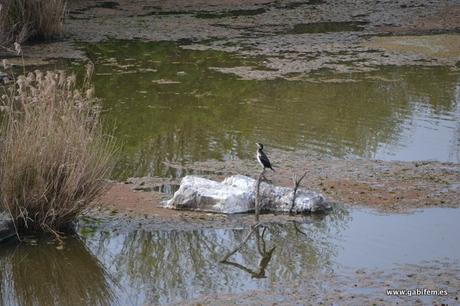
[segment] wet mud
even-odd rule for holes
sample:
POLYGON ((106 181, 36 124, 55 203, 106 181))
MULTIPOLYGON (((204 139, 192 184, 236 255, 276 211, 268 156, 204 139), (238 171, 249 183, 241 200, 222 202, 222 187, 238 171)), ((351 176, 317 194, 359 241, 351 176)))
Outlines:
MULTIPOLYGON (((300 154, 271 151, 272 158, 277 160, 276 171, 265 174, 274 184, 286 187, 293 187, 292 178, 294 174, 301 175, 308 172, 300 187, 323 193, 329 202, 374 208, 380 211, 391 212, 407 212, 416 209, 434 207, 459 207, 460 189, 460 165, 451 163, 427 162, 392 162, 361 160, 307 160, 300 154)), ((125 183, 114 183, 110 191, 101 199, 101 207, 107 207, 131 215, 143 214, 173 218, 176 214, 179 219, 191 216, 203 220, 216 218, 214 214, 187 213, 172 211, 162 208, 161 201, 171 198, 180 183, 180 178, 140 177, 128 179, 125 183)), ((183 175, 194 174, 216 180, 220 180, 234 174, 242 174, 256 178, 260 172, 258 165, 249 160, 225 161, 210 160, 187 165, 175 164, 167 164, 183 175)))

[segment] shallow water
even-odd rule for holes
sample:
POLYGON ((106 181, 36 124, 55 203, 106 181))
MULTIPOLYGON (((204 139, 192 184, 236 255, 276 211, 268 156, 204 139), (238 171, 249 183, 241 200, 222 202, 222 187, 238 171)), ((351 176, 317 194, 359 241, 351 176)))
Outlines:
MULTIPOLYGON (((227 264, 218 263, 223 254, 242 240, 248 230, 242 227, 219 229, 212 228, 191 230, 181 230, 173 225, 155 224, 155 220, 123 220, 118 224, 112 220, 82 221, 79 228, 81 239, 66 239, 63 250, 46 240, 34 240, 18 245, 13 242, 2 246, 0 250, 0 285, 0 301, 8 305, 44 304, 48 305, 60 303, 97 305, 110 303, 124 305, 165 304, 216 293, 240 293, 252 290, 274 290, 302 280, 303 286, 309 286, 311 281, 326 275, 333 277, 346 275, 357 269, 389 269, 397 265, 412 264, 435 260, 454 261, 460 259, 460 246, 454 233, 459 231, 460 209, 428 209, 405 215, 389 215, 373 213, 367 210, 339 208, 324 217, 307 216, 295 223, 272 223, 268 225, 264 235, 260 229, 259 251, 256 238, 252 237, 243 251, 232 256, 227 264)), ((241 214, 230 218, 244 218, 241 214)))
POLYGON ((394 160, 421 160, 460 161, 460 100, 459 73, 446 68, 402 67, 383 67, 375 72, 348 74, 316 73, 300 80, 273 80, 261 81, 241 80, 234 76, 215 71, 212 67, 230 67, 249 66, 260 70, 260 59, 246 58, 223 52, 186 50, 173 43, 156 43, 113 41, 105 43, 86 45, 85 49, 96 64, 95 82, 97 95, 103 99, 108 127, 115 127, 115 136, 123 146, 116 177, 153 175, 168 176, 162 161, 190 162, 212 158, 221 160, 253 158, 256 141, 264 143, 267 148, 302 151, 308 156, 394 160))
POLYGON ((198 18, 205 18, 203 19, 214 18, 234 17, 243 16, 252 16, 262 14, 266 12, 266 9, 262 8, 258 8, 260 9, 251 9, 243 10, 245 9, 237 10, 232 10, 221 12, 200 12, 195 15, 198 18))
POLYGON ((289 33, 295 34, 318 33, 341 32, 357 31, 361 31, 365 28, 363 26, 368 22, 355 22, 323 22, 311 23, 299 24, 295 25, 289 33))

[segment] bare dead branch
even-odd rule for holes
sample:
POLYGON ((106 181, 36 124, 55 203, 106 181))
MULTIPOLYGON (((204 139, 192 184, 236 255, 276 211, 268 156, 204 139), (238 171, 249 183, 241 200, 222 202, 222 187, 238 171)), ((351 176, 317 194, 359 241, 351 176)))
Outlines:
POLYGON ((265 167, 259 175, 256 185, 255 204, 255 221, 258 222, 259 222, 260 207, 260 185, 263 178, 265 178, 264 174, 265 172, 265 167))
POLYGON ((306 170, 300 178, 295 174, 293 175, 292 179, 294 187, 293 188, 293 193, 291 207, 289 211, 290 214, 292 214, 292 211, 295 205, 296 195, 298 188, 299 187, 301 182, 305 177, 307 173, 307 171, 306 170))

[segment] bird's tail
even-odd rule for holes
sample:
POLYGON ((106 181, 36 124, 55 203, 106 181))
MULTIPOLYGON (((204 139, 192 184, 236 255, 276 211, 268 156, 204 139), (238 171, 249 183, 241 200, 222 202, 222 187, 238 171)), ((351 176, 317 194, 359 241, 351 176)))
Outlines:
POLYGON ((271 165, 270 168, 273 172, 276 172, 271 165))

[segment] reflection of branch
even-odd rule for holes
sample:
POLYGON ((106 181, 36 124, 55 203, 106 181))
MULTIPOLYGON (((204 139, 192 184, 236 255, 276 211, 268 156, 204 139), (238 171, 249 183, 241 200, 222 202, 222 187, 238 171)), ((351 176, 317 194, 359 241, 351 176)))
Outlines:
POLYGON ((230 265, 238 268, 250 274, 251 274, 252 277, 257 278, 265 278, 265 271, 272 257, 274 251, 276 247, 274 246, 267 252, 263 255, 259 263, 258 269, 255 271, 240 264, 235 262, 226 261, 222 262, 222 263, 230 265))
POLYGON ((236 267, 252 275, 255 275, 256 273, 256 272, 238 263, 229 261, 224 261, 222 263, 236 267))
POLYGON ((298 222, 294 221, 293 220, 294 229, 296 232, 297 233, 298 233, 304 236, 309 240, 312 241, 312 239, 303 231, 298 227, 298 222))
POLYGON ((227 261, 227 259, 241 249, 253 233, 253 232, 262 224, 258 223, 254 226, 252 226, 252 228, 247 235, 238 246, 231 251, 226 254, 220 261, 222 263, 226 261, 227 261))
POLYGON ((258 278, 263 277, 265 277, 265 270, 267 267, 271 259, 276 246, 274 246, 267 252, 265 252, 261 259, 259 263, 259 267, 258 271, 257 276, 254 275, 254 277, 258 277, 258 278))
POLYGON ((274 246, 267 252, 266 250, 264 236, 266 228, 264 227, 261 235, 259 229, 255 227, 246 237, 243 241, 238 248, 234 250, 235 252, 230 252, 224 259, 226 260, 221 260, 221 263, 227 264, 238 268, 250 274, 255 278, 265 278, 265 271, 272 257, 274 251, 276 247, 274 246), (247 242, 247 239, 255 232, 257 243, 256 242, 257 248, 261 257, 257 270, 253 270, 243 265, 236 262, 227 261, 228 258, 236 252, 236 250, 238 249, 247 242))
POLYGON ((257 240, 257 247, 260 255, 263 256, 265 255, 263 255, 266 251, 265 239, 264 238, 265 232, 267 228, 265 226, 262 231, 262 236, 261 234, 260 236, 258 231, 256 236, 257 240))
POLYGON ((294 186, 293 190, 293 194, 291 206, 289 213, 292 214, 292 211, 295 205, 296 195, 298 188, 301 182, 305 177, 307 173, 306 170, 302 176, 299 179, 295 173, 292 178, 292 179, 294 186))

